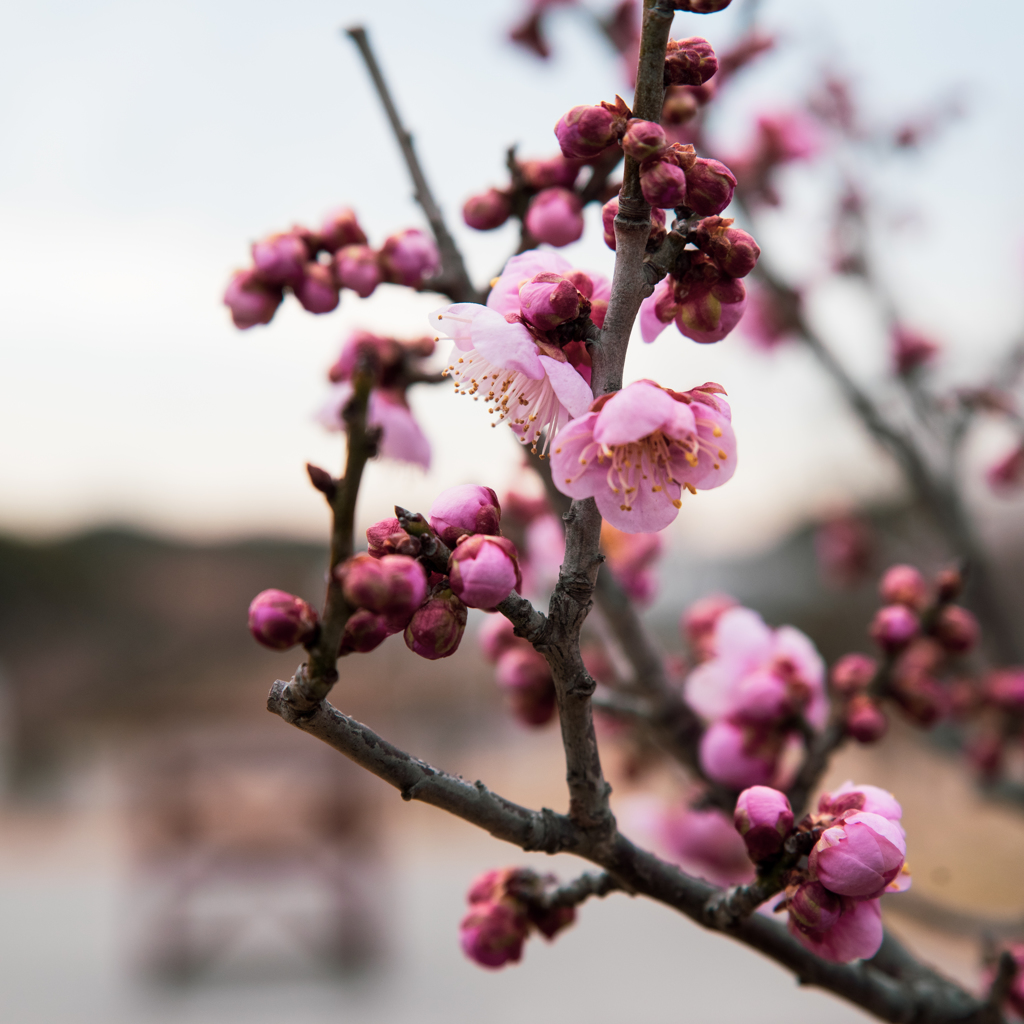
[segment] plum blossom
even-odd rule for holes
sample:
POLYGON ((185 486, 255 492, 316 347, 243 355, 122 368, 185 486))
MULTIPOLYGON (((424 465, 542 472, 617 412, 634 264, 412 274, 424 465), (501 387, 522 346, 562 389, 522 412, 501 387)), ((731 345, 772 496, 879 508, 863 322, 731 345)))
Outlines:
POLYGON ((531 251, 511 258, 493 287, 486 306, 470 303, 457 303, 434 311, 428 319, 440 338, 445 336, 455 343, 445 373, 455 379, 457 393, 484 399, 496 423, 507 420, 521 442, 535 447, 544 431, 549 439, 572 418, 584 414, 593 397, 589 384, 589 359, 581 343, 570 339, 566 323, 551 331, 540 330, 523 315, 518 290, 539 274, 557 274, 567 278, 581 293, 581 312, 589 314, 599 326, 606 308, 609 283, 602 276, 575 271, 565 259, 552 252, 531 251))
POLYGON ((736 462, 736 446, 728 403, 719 397, 723 392, 718 385, 708 384, 684 393, 669 391, 650 381, 639 381, 614 394, 602 396, 591 404, 590 411, 571 422, 554 438, 552 456, 552 477, 559 490, 573 498, 594 497, 602 517, 624 533, 651 533, 666 528, 677 516, 684 486, 693 493, 722 485, 733 475, 736 462))
POLYGON ((791 909, 788 925, 789 932, 808 949, 822 958, 833 962, 844 963, 872 957, 880 947, 883 934, 879 899, 861 900, 833 897, 836 906, 832 913, 826 915, 827 925, 819 929, 809 928, 799 922, 791 909))

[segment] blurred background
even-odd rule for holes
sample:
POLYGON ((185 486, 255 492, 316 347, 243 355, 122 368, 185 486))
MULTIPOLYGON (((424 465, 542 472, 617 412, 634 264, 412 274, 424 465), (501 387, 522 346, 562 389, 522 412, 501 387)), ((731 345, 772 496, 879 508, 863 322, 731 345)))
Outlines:
MULTIPOLYGON (((0 835, 0 1015, 16 1021, 406 1021, 619 1019, 728 1021, 828 1011, 844 1021, 861 1015, 823 994, 801 991, 777 968, 657 907, 618 896, 582 908, 579 925, 549 947, 532 941, 522 964, 491 975, 464 960, 456 941, 466 887, 480 869, 526 862, 568 877, 581 865, 524 855, 398 795, 262 710, 270 682, 291 675, 296 658, 259 649, 247 634, 244 611, 255 592, 275 586, 319 603, 326 555, 327 509, 304 475, 307 460, 338 471, 343 444, 313 421, 327 394, 326 372, 351 328, 417 337, 439 298, 384 284, 366 301, 346 291, 336 313, 313 318, 289 299, 269 326, 237 332, 220 297, 253 240, 351 204, 373 243, 423 220, 367 74, 341 27, 365 24, 475 282, 484 285, 518 243, 513 224, 485 234, 465 228, 458 213, 467 196, 505 181, 505 148, 551 156, 555 120, 571 106, 630 94, 617 57, 593 21, 567 5, 545 15, 554 57, 545 63, 506 39, 525 9, 521 1, 421 3, 40 2, 10 10, 0 49, 0 289, 0 731, 3 771, 0 835), (570 969, 585 995, 570 1003, 561 982, 570 969)), ((1017 182, 1023 151, 1024 69, 1016 53, 1024 16, 1011 2, 825 5, 806 0, 764 0, 757 20, 780 44, 733 84, 711 127, 723 152, 742 150, 754 114, 801 104, 825 70, 844 75, 868 119, 887 125, 941 102, 961 109, 928 146, 895 161, 868 153, 854 169, 886 227, 880 260, 903 318, 942 344, 938 382, 979 381, 1023 328, 1024 191, 1017 182)), ((672 333, 630 352, 626 380, 650 377, 680 389, 719 380, 733 403, 741 466, 729 486, 688 501, 667 536, 650 622, 669 651, 681 650, 677 619, 686 602, 723 589, 777 623, 805 628, 828 659, 864 645, 879 570, 902 558, 936 569, 948 556, 889 461, 849 412, 803 347, 758 348, 739 331, 720 345, 696 346, 672 333), (838 566, 821 527, 854 517, 863 536, 852 576, 838 566)), ((983 799, 958 761, 897 722, 880 746, 845 751, 824 782, 871 781, 903 800, 916 890, 929 907, 890 921, 924 956, 969 983, 977 979, 979 922, 1024 918, 1024 814, 983 799)), ((401 746, 532 806, 565 806, 558 728, 527 732, 508 717, 472 634, 484 616, 472 612, 467 638, 453 659, 427 664, 393 638, 373 654, 345 660, 334 700, 401 746)), ((370 465, 358 512, 362 529, 399 504, 425 511, 439 490, 465 481, 529 489, 518 444, 445 386, 409 394, 434 453, 430 471, 383 461, 370 465)), ((1023 600, 1024 498, 991 494, 984 471, 1012 440, 1005 423, 983 421, 970 434, 963 470, 970 510, 1014 608, 1023 600)), ((833 183, 814 160, 784 169, 785 214, 766 213, 757 241, 795 279, 824 279, 820 240, 833 183)), ((828 280, 813 293, 811 314, 868 390, 883 392, 889 356, 884 327, 855 285, 828 280)), ((737 0, 722 15, 678 15, 673 36, 703 34, 720 50, 741 36, 749 11, 737 0)), ((641 789, 671 790, 670 777, 638 778, 627 754, 608 744, 617 811, 641 789)), ((589 207, 585 236, 562 251, 578 266, 611 273, 597 206, 589 207)))

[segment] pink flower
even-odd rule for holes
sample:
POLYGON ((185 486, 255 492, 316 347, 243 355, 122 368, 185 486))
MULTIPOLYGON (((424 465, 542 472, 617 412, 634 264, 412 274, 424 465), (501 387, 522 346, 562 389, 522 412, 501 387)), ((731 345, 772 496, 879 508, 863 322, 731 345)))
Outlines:
POLYGON ((660 828, 662 842, 683 867, 715 884, 723 885, 744 883, 753 880, 754 868, 747 854, 745 845, 726 814, 720 810, 709 808, 700 810, 690 809, 666 816, 660 828))
POLYGON ((276 650, 285 650, 311 639, 317 631, 318 619, 315 609, 304 600, 281 590, 269 589, 257 595, 250 604, 248 616, 249 629, 254 638, 263 645, 276 650))
POLYGON ((478 633, 478 642, 485 659, 495 663, 501 655, 509 650, 526 645, 527 641, 514 635, 514 625, 501 614, 488 615, 478 633))
POLYGON ((792 316, 783 309, 777 297, 763 286, 756 283, 747 286, 747 304, 743 317, 741 331, 744 337, 758 348, 769 351, 794 337, 797 329, 792 316))
POLYGON ((428 516, 431 527, 448 547, 453 547, 462 536, 473 534, 483 534, 500 535, 501 508, 496 494, 491 488, 477 485, 461 485, 444 490, 434 501, 428 516))
POLYGON ((826 960, 839 963, 848 963, 858 959, 869 959, 877 953, 881 945, 883 934, 879 899, 862 900, 840 899, 838 917, 831 905, 822 918, 828 925, 820 930, 812 930, 802 927, 791 911, 788 924, 789 931, 807 949, 826 960))
MULTIPOLYGON (((990 487, 998 493, 1008 494, 1020 487, 1024 480, 1024 444, 1020 444, 1007 455, 989 468, 986 472, 986 479, 990 487)), ((236 326, 247 326, 236 319, 236 326)))
POLYGON ((759 138, 758 144, 764 160, 773 163, 783 163, 812 158, 821 149, 821 138, 817 125, 801 112, 782 112, 774 114, 764 114, 758 117, 757 126, 759 138))
POLYGON ((402 620, 399 628, 404 628, 412 614, 425 600, 427 592, 427 578, 423 565, 407 555, 393 554, 376 557, 367 553, 354 556, 335 568, 335 576, 343 585, 343 594, 350 605, 369 609, 402 620))
POLYGON ((460 924, 460 945, 466 956, 483 966, 496 968, 521 960, 523 944, 529 931, 529 920, 519 906, 509 901, 475 902, 460 924))
POLYGON ((427 279, 436 274, 440 267, 440 257, 435 241, 419 229, 408 229, 393 235, 386 239, 379 253, 380 262, 387 274, 387 278, 390 282, 417 288, 427 279))
POLYGON ((677 298, 674 280, 669 276, 657 285, 652 295, 642 302, 640 310, 641 337, 645 343, 652 343, 673 320, 682 335, 701 343, 713 343, 719 341, 731 332, 742 319, 746 306, 746 294, 744 286, 739 280, 724 278, 710 285, 702 282, 692 283, 683 299, 677 298))
POLYGON ((578 318, 580 313, 582 294, 570 280, 558 274, 547 272, 535 275, 521 286, 519 294, 522 314, 539 331, 547 332, 578 318))
POLYGON ((888 720, 876 701, 865 694, 857 694, 850 698, 844 713, 844 722, 847 733, 859 742, 866 744, 877 742, 887 732, 888 720))
POLYGON ((533 519, 525 529, 526 540, 525 553, 520 552, 520 567, 523 579, 523 593, 542 594, 551 590, 557 582, 559 568, 563 558, 565 545, 563 524, 559 517, 549 512, 533 519))
POLYGON ((229 307, 234 325, 240 329, 247 329, 259 324, 265 324, 270 322, 283 299, 283 292, 280 286, 265 284, 254 270, 241 270, 234 273, 225 292, 223 303, 229 307))
POLYGON ((449 577, 452 591, 469 607, 492 610, 522 584, 516 550, 511 541, 501 537, 478 534, 461 538, 449 559, 449 577))
POLYGON ((527 229, 538 241, 561 247, 577 240, 582 236, 584 225, 581 200, 575 193, 565 188, 551 187, 541 191, 531 200, 524 221, 527 229))
POLYGON ((789 800, 783 792, 766 786, 753 786, 741 791, 734 812, 734 825, 743 838, 751 858, 758 861, 777 854, 782 848, 783 843, 793 824, 794 816, 789 800))
POLYGON ((694 491, 718 487, 732 477, 736 462, 736 448, 728 404, 716 396, 722 392, 716 384, 684 393, 670 392, 649 381, 639 381, 614 394, 603 396, 591 404, 591 411, 574 420, 555 437, 552 456, 552 477, 559 490, 573 498, 595 497, 600 514, 615 527, 627 533, 656 532, 666 527, 678 514, 682 486, 694 491))
POLYGON ((867 899, 880 896, 901 871, 906 856, 906 842, 899 825, 878 814, 865 811, 857 811, 844 816, 842 823, 826 829, 812 850, 809 859, 809 869, 827 889, 837 894, 867 899))
POLYGON ((572 280, 579 291, 592 302, 602 300, 606 303, 610 295, 610 281, 606 276, 595 272, 578 270, 563 256, 552 251, 535 249, 515 255, 508 260, 501 274, 494 283, 488 296, 486 306, 504 316, 521 314, 520 288, 529 280, 539 273, 554 273, 572 280))
POLYGON ((857 653, 851 653, 843 656, 836 662, 831 671, 831 679, 833 687, 840 693, 847 695, 851 695, 867 688, 873 679, 878 667, 876 659, 857 653))
POLYGON ((699 661, 704 661, 715 656, 715 633, 718 620, 725 612, 738 606, 738 602, 728 594, 712 594, 695 602, 684 611, 680 619, 680 631, 699 661))
POLYGON ((377 254, 372 248, 364 244, 350 244, 336 251, 333 260, 335 276, 340 286, 353 290, 362 298, 368 297, 383 280, 383 276, 377 254))
MULTIPOLYGON (((367 414, 367 425, 381 428, 382 432, 379 454, 386 458, 413 463, 429 469, 431 457, 429 442, 419 426, 400 392, 374 388, 370 393, 367 414)), ((347 379, 333 386, 329 401, 318 414, 318 420, 329 430, 345 430, 343 413, 354 393, 353 385, 347 379)))
POLYGON ((305 265, 303 278, 294 288, 295 295, 304 309, 315 314, 329 313, 339 305, 339 290, 329 267, 317 262, 310 262, 305 265))
POLYGON ((735 789, 770 783, 773 779, 782 746, 783 735, 766 729, 735 723, 727 718, 711 723, 702 735, 699 747, 700 764, 707 776, 717 782, 735 789))
POLYGON ((851 781, 847 781, 831 793, 824 794, 819 798, 818 813, 841 818, 845 814, 863 811, 879 815, 894 823, 902 819, 902 807, 891 793, 877 786, 856 784, 851 781))

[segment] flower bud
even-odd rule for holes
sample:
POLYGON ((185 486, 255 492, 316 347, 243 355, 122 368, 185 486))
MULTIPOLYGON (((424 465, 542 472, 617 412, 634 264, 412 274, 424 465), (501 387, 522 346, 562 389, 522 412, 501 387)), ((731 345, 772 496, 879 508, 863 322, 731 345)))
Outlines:
POLYGON ((624 108, 603 103, 599 105, 581 105, 573 108, 559 120, 554 129, 563 155, 568 158, 587 160, 597 155, 618 139, 624 131, 627 118, 624 108))
POLYGON ((841 912, 841 899, 828 890, 819 882, 813 881, 799 885, 787 904, 791 917, 802 930, 814 933, 825 933, 838 922, 841 912))
POLYGON ((718 71, 718 61, 713 49, 706 39, 697 37, 678 40, 669 40, 667 45, 664 76, 664 85, 669 86, 677 86, 681 85, 700 86, 709 79, 718 71))
POLYGON ((463 219, 469 227, 482 231, 496 229, 506 222, 511 214, 511 204, 508 197, 504 192, 492 188, 467 200, 463 208, 463 219))
POLYGON ((308 262, 305 267, 303 279, 294 287, 295 295, 304 309, 315 314, 327 313, 338 307, 339 301, 339 289, 329 268, 317 262, 308 262))
POLYGON ((1009 668, 992 672, 985 681, 983 692, 986 700, 997 707, 1013 713, 1019 713, 1024 712, 1024 668, 1009 668))
POLYGON ((737 789, 769 783, 774 775, 780 750, 779 738, 753 727, 739 725, 724 718, 712 723, 705 731, 700 740, 699 751, 700 764, 707 777, 719 783, 737 789))
POLYGON ((416 654, 429 660, 435 660, 453 655, 461 642, 468 616, 466 605, 447 588, 434 595, 414 613, 405 631, 405 644, 416 654))
POLYGON ((401 630, 389 616, 366 608, 359 608, 347 620, 339 649, 339 655, 354 653, 367 653, 379 646, 387 637, 401 630))
POLYGON ((901 604, 917 611, 922 611, 928 602, 928 587, 921 573, 913 565, 894 565, 886 571, 879 585, 879 592, 885 604, 901 604))
POLYGON ((538 159, 526 160, 519 163, 519 170, 526 186, 538 190, 554 186, 573 188, 581 165, 579 160, 569 160, 559 154, 551 158, 542 160, 538 159))
POLYGON ((276 234, 252 244, 252 255, 255 268, 262 280, 270 285, 297 285, 301 282, 306 264, 309 260, 310 254, 307 247, 297 233, 289 232, 276 234))
POLYGON ((496 682, 503 691, 516 718, 528 726, 542 726, 552 719, 556 706, 556 694, 549 666, 544 658, 530 646, 522 645, 504 651, 497 661, 496 682))
MULTIPOLYGON (((618 197, 614 197, 602 207, 602 220, 605 244, 614 251, 616 247, 616 242, 614 228, 614 219, 618 211, 618 197)), ((648 238, 648 245, 657 245, 663 240, 666 234, 666 218, 664 210, 652 205, 650 216, 651 220, 651 229, 648 238)))
POLYGON ((857 653, 843 655, 833 666, 831 674, 831 682, 836 691, 845 695, 853 695, 867 688, 872 681, 877 670, 877 661, 869 656, 857 653))
POLYGON ((485 486, 467 484, 449 488, 441 492, 433 502, 428 517, 431 527, 449 548, 453 548, 460 537, 473 534, 500 534, 501 507, 494 489, 485 486))
POLYGON ((930 727, 946 715, 949 708, 949 700, 943 687, 932 676, 925 674, 904 675, 897 673, 892 685, 892 695, 903 712, 913 721, 925 728, 930 727))
POLYGON ((742 282, 732 278, 724 278, 709 286, 705 284, 694 284, 676 306, 674 318, 677 328, 683 335, 700 344, 710 344, 718 342, 728 335, 740 321, 746 308, 746 291, 742 282))
POLYGON ((734 825, 743 838, 751 859, 757 862, 773 856, 781 850, 783 843, 793 824, 794 816, 790 803, 784 793, 767 786, 753 786, 742 791, 738 797, 734 813, 734 825))
POLYGON ((685 124, 694 118, 700 108, 700 104, 694 90, 686 87, 673 87, 666 90, 665 98, 662 115, 662 124, 677 126, 685 124))
POLYGON ((932 633, 945 650, 952 653, 966 653, 976 645, 980 632, 978 621, 971 612, 959 605, 950 604, 940 609, 932 633))
POLYGON ((737 600, 726 594, 714 594, 700 599, 692 604, 683 612, 680 622, 680 631, 699 661, 703 661, 715 656, 714 637, 718 619, 727 611, 738 606, 737 600))
POLYGON ((426 574, 422 565, 411 557, 394 554, 378 557, 368 554, 358 554, 335 568, 335 575, 341 583, 345 599, 354 607, 365 608, 399 619, 403 617, 407 620, 426 598, 427 588, 426 574))
POLYGON ((270 322, 283 298, 281 287, 263 283, 254 270, 242 270, 234 273, 225 292, 223 302, 230 309, 233 323, 238 329, 247 329, 259 324, 265 324, 270 322))
POLYGON ((754 871, 744 844, 726 813, 716 808, 688 809, 683 813, 667 815, 661 825, 662 840, 674 857, 680 861, 687 870, 715 884, 726 885, 751 881, 754 871))
POLYGON ((460 923, 460 945, 466 956, 482 966, 496 968, 510 962, 517 962, 521 959, 523 943, 528 934, 529 922, 522 908, 511 901, 473 903, 469 911, 460 923))
POLYGON ((841 817, 854 811, 870 811, 892 821, 899 821, 902 817, 902 808, 892 793, 876 786, 857 784, 847 781, 835 791, 823 794, 819 799, 818 814, 836 817, 841 817))
POLYGON ((687 178, 681 167, 669 161, 655 158, 644 162, 639 169, 641 190, 646 201, 656 208, 672 208, 687 204, 687 178))
POLYGON ((263 645, 276 650, 286 650, 298 644, 307 642, 315 635, 318 625, 317 613, 310 604, 298 597, 276 589, 268 589, 257 595, 249 605, 248 622, 249 630, 255 639, 263 645))
POLYGON ((956 568, 947 568, 942 570, 936 575, 935 582, 939 604, 955 600, 961 592, 963 584, 961 573, 956 568))
POLYGON ((516 550, 511 541, 501 537, 477 534, 460 539, 449 560, 449 577, 452 591, 470 607, 491 610, 522 585, 516 550))
POLYGON ((696 213, 702 216, 716 216, 730 204, 737 179, 722 162, 712 159, 698 158, 686 172, 686 205, 696 213))
POLYGON ((877 703, 865 694, 855 694, 848 702, 844 714, 846 732, 860 743, 869 744, 877 741, 886 733, 888 725, 887 718, 877 703))
POLYGON ((440 269, 440 257, 435 241, 419 229, 406 229, 387 238, 380 252, 380 261, 389 282, 416 288, 440 269))
POLYGON ((575 193, 563 188, 552 187, 542 191, 531 199, 525 219, 526 228, 540 242, 546 242, 557 248, 580 239, 584 229, 582 202, 575 193))
POLYGON ((368 553, 375 558, 380 558, 385 555, 396 554, 414 557, 419 554, 421 546, 419 538, 410 536, 400 525, 397 518, 389 518, 375 524, 367 529, 368 553))
POLYGON ((922 335, 898 325, 892 332, 892 354, 897 373, 905 375, 932 361, 940 351, 939 346, 922 335))
POLYGON ((858 811, 846 816, 842 823, 826 829, 810 853, 808 868, 828 890, 839 895, 868 899, 881 895, 887 885, 899 875, 905 861, 906 843, 900 826, 877 813, 858 811))
POLYGON ((340 286, 348 288, 357 293, 362 298, 367 298, 384 278, 375 251, 365 244, 352 244, 339 249, 333 257, 333 262, 335 277, 340 286))
POLYGON ((527 641, 515 636, 513 624, 502 614, 493 614, 486 618, 478 633, 478 641, 482 652, 487 660, 493 663, 506 651, 526 645, 527 641))
POLYGON ((550 331, 564 323, 577 319, 580 313, 580 294, 575 285, 559 274, 542 271, 520 286, 519 295, 522 314, 526 319, 541 331, 550 331))
POLYGON ((897 651, 904 647, 918 634, 919 622, 917 615, 903 604, 892 604, 879 609, 872 622, 869 635, 884 649, 890 651, 897 651))
POLYGON ((625 153, 639 163, 653 157, 657 157, 669 147, 669 142, 662 127, 655 122, 635 119, 630 122, 622 141, 622 146, 625 153))
POLYGON ((366 245, 367 237, 358 223, 355 213, 351 208, 340 208, 328 214, 323 223, 318 233, 323 248, 332 253, 347 246, 354 245, 366 245))
POLYGON ((760 248, 750 234, 743 230, 731 226, 732 220, 709 216, 697 225, 697 245, 715 264, 718 268, 731 277, 738 278, 744 277, 752 271, 760 255, 760 248))

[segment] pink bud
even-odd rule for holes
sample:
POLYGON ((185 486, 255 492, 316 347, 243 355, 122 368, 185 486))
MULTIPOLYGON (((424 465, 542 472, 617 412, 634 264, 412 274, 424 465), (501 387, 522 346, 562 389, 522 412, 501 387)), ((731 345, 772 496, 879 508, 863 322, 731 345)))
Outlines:
POLYGON ((523 909, 509 901, 474 903, 460 924, 460 944, 465 955, 482 966, 496 968, 521 959, 523 943, 528 933, 529 923, 523 909))
POLYGON ((892 692, 896 701, 907 716, 922 727, 928 728, 945 716, 949 709, 949 698, 941 684, 931 676, 921 674, 904 677, 897 676, 893 683, 892 692))
POLYGON ((506 538, 477 534, 461 538, 451 555, 448 568, 452 591, 470 607, 492 610, 522 584, 515 546, 506 538))
POLYGON ((252 255, 255 268, 263 281, 273 285, 298 285, 302 280, 305 266, 310 257, 309 250, 296 232, 274 234, 252 245, 252 255))
POLYGON ((679 301, 674 317, 677 328, 684 336, 701 344, 710 344, 718 342, 728 335, 741 320, 746 307, 746 292, 742 281, 731 278, 723 278, 709 286, 704 284, 693 284, 686 295, 679 301))
POLYGON ((626 117, 622 111, 608 104, 576 106, 560 119, 554 128, 563 156, 584 160, 594 157, 618 139, 625 129, 626 117))
POLYGON ((853 653, 842 656, 833 667, 831 674, 832 685, 841 694, 852 695, 866 688, 873 681, 877 668, 877 661, 869 656, 857 653, 853 653))
POLYGON ((419 229, 409 229, 390 236, 386 240, 380 252, 380 261, 389 282, 417 288, 427 279, 436 274, 440 267, 440 258, 435 241, 419 229))
POLYGON ((463 219, 469 227, 482 231, 495 229, 505 223, 511 214, 511 204, 507 195, 492 187, 486 191, 467 200, 463 208, 463 219))
POLYGON ((750 234, 732 226, 732 220, 709 216, 697 224, 697 245, 725 273, 734 278, 744 277, 752 271, 760 255, 760 248, 750 234))
POLYGON ((525 219, 525 224, 530 233, 539 241, 560 247, 575 241, 581 237, 584 229, 584 221, 582 213, 582 202, 576 194, 564 188, 549 188, 540 192, 531 200, 525 219))
POLYGON ((524 183, 527 187, 539 190, 553 186, 572 188, 578 176, 581 163, 577 160, 568 160, 560 155, 542 160, 538 159, 526 160, 519 163, 519 168, 524 183))
POLYGON ((315 635, 318 625, 317 613, 312 606, 300 598, 277 589, 268 589, 257 595, 250 604, 248 616, 249 629, 254 638, 263 645, 276 650, 286 650, 298 644, 307 642, 315 635))
POLYGON ((369 297, 383 278, 377 255, 368 245, 352 244, 339 249, 335 254, 333 260, 335 277, 340 286, 349 288, 363 298, 369 297))
POLYGON ((842 903, 840 898, 815 881, 800 884, 787 904, 787 909, 798 927, 805 931, 813 933, 824 933, 833 927, 840 919, 842 903))
POLYGON ((858 811, 846 816, 844 821, 825 830, 810 853, 808 866, 826 888, 837 894, 867 899, 880 896, 887 886, 900 873, 905 859, 906 843, 899 825, 876 813, 858 811))
POLYGON ((697 86, 701 85, 713 76, 718 70, 718 61, 713 49, 706 39, 697 37, 678 40, 669 40, 666 53, 664 80, 666 86, 680 85, 697 86))
POLYGON ((992 672, 987 678, 984 685, 984 693, 986 700, 999 707, 1009 711, 1019 713, 1024 711, 1024 668, 1010 668, 992 672))
POLYGON ((980 628, 977 620, 971 612, 958 605, 947 605, 940 610, 932 632, 944 649, 952 653, 964 653, 972 649, 977 643, 980 633, 980 628))
MULTIPOLYGON (((618 212, 618 198, 614 197, 605 204, 602 209, 602 220, 605 244, 614 251, 616 247, 616 242, 614 228, 614 219, 618 212)), ((658 245, 666 233, 666 218, 664 210, 656 206, 651 207, 651 230, 648 240, 648 244, 658 245)))
POLYGON ((487 616, 478 634, 478 641, 485 658, 493 663, 504 653, 509 650, 526 645, 527 641, 515 636, 513 624, 501 613, 487 616))
POLYGON ((737 789, 769 783, 774 775, 779 749, 778 742, 772 743, 757 730, 752 727, 744 727, 724 719, 712 723, 706 730, 701 738, 699 749, 700 764, 708 777, 724 785, 737 789))
POLYGON ((308 262, 305 267, 303 279, 294 287, 295 295, 304 309, 311 313, 320 314, 330 312, 339 305, 339 290, 329 267, 316 262, 308 262))
POLYGON ((679 629, 699 660, 705 660, 715 655, 714 642, 715 630, 718 620, 724 612, 738 606, 738 602, 728 594, 713 594, 694 602, 682 613, 679 629))
POLYGON ((505 650, 498 659, 496 670, 496 682, 504 692, 515 717, 524 724, 531 726, 542 726, 552 719, 556 706, 556 694, 549 666, 543 656, 530 646, 524 645, 505 650))
POLYGON ((877 703, 865 694, 856 694, 849 700, 844 713, 844 720, 847 733, 859 742, 865 744, 875 743, 885 735, 888 725, 887 718, 877 703))
POLYGON ((522 315, 540 331, 550 331, 564 323, 574 320, 579 316, 581 296, 575 285, 559 274, 542 271, 520 286, 519 296, 522 315))
MULTIPOLYGON (((1006 456, 991 466, 986 472, 986 478, 989 485, 995 492, 1007 494, 1018 488, 1024 481, 1024 443, 1015 448, 1006 456)), ((237 326, 246 326, 240 323, 236 320, 237 326)))
POLYGON ((390 616, 364 608, 359 608, 351 615, 346 624, 339 650, 339 655, 355 652, 366 653, 373 650, 388 637, 401 630, 401 626, 390 616))
POLYGON ((886 571, 879 585, 880 596, 888 604, 901 604, 917 611, 923 610, 929 599, 928 587, 921 573, 913 565, 893 565, 886 571))
POLYGON ((631 120, 622 141, 622 146, 625 153, 639 163, 653 157, 657 157, 669 147, 669 142, 662 127, 658 123, 637 119, 631 120))
POLYGON ((640 168, 640 177, 641 189, 645 199, 652 207, 671 208, 687 204, 687 179, 683 169, 672 162, 655 158, 644 162, 640 168))
POLYGON ((426 573, 422 565, 411 557, 394 554, 378 557, 368 554, 358 554, 335 568, 335 576, 342 583, 344 598, 354 607, 367 608, 402 621, 400 628, 404 628, 408 618, 425 601, 427 589, 426 573))
POLYGON ((684 814, 667 817, 662 826, 664 843, 685 868, 715 884, 726 885, 750 881, 755 874, 744 844, 727 815, 718 809, 689 809, 684 814))
POLYGON ((686 205, 696 213, 702 216, 711 216, 719 214, 731 201, 736 182, 735 176, 722 162, 712 159, 698 158, 686 172, 686 205))
POLYGON ((892 352, 896 369, 899 374, 905 375, 934 360, 940 351, 940 346, 918 333, 898 325, 892 332, 892 352))
POLYGON ((366 245, 367 237, 358 223, 355 213, 351 208, 340 208, 328 214, 319 231, 319 236, 321 243, 326 250, 333 253, 342 248, 352 245, 366 245))
POLYGON ((879 609, 872 622, 870 629, 870 635, 884 650, 894 651, 904 648, 917 634, 919 629, 919 620, 913 611, 901 604, 892 604, 879 609))
MULTIPOLYGON (((839 901, 840 915, 830 926, 812 930, 801 926, 792 913, 788 924, 789 932, 809 950, 823 959, 838 963, 847 963, 860 959, 869 959, 877 953, 883 938, 879 899, 865 900, 844 898, 839 901)), ((833 920, 834 906, 818 893, 808 899, 823 899, 821 919, 823 924, 833 920)), ((812 907, 802 903, 801 910, 810 920, 815 916, 812 907)))
POLYGON ((747 788, 739 794, 734 812, 734 825, 743 838, 750 856, 756 862, 775 856, 782 848, 783 843, 793 824, 794 816, 790 803, 784 793, 770 787, 760 785, 747 788))
POLYGON ((461 642, 468 616, 466 605, 447 588, 434 595, 414 613, 405 631, 405 641, 408 648, 418 655, 429 660, 435 660, 453 655, 461 642))
POLYGON ((500 534, 501 507, 495 491, 488 487, 467 484, 449 488, 441 492, 433 502, 428 517, 431 527, 448 547, 453 547, 460 537, 473 534, 500 534))
POLYGON ((225 292, 223 301, 230 309, 234 325, 240 329, 247 329, 259 324, 265 324, 270 322, 283 298, 282 287, 269 285, 262 282, 254 270, 242 270, 234 273, 225 292))
POLYGON ((385 555, 396 554, 414 557, 419 554, 421 546, 419 538, 410 536, 400 525, 397 517, 380 521, 367 529, 368 553, 375 558, 380 558, 385 555))

